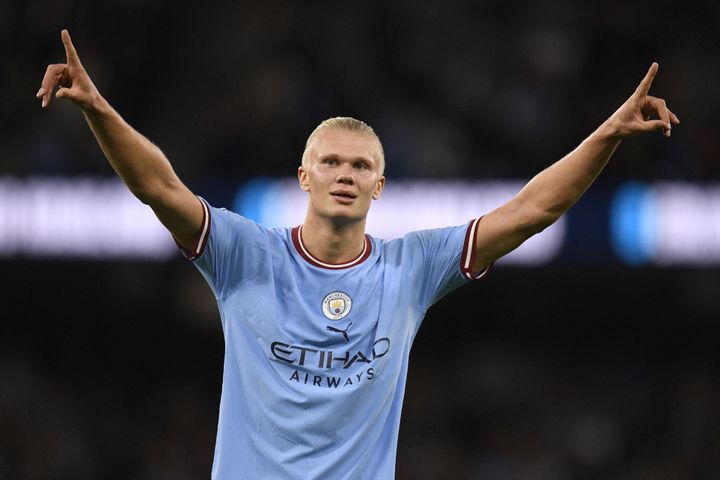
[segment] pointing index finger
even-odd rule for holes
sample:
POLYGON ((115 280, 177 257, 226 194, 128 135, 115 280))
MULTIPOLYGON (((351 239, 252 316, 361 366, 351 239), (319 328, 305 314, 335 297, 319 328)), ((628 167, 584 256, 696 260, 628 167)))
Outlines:
POLYGON ((61 32, 61 37, 66 53, 67 63, 68 65, 79 66, 80 62, 79 57, 73 45, 71 40, 70 35, 67 29, 63 29, 61 32))
POLYGON ((658 62, 653 62, 644 78, 638 86, 636 90, 636 94, 641 95, 647 95, 651 86, 653 80, 658 71, 659 67, 658 62))

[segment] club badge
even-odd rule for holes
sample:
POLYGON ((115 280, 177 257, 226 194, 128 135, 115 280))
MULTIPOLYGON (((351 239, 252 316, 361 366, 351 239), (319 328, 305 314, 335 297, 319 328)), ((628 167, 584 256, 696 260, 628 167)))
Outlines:
POLYGON ((352 300, 350 296, 342 292, 332 292, 323 299, 322 306, 322 311, 327 318, 331 320, 339 320, 347 316, 351 309, 352 305, 352 300))

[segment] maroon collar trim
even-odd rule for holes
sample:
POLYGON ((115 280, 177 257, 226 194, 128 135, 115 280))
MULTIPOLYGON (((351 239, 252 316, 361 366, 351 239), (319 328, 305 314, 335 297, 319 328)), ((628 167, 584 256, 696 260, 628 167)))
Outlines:
POLYGON ((365 234, 365 242, 363 250, 358 257, 351 261, 339 264, 324 262, 314 257, 305 246, 302 240, 302 225, 301 225, 292 229, 291 234, 293 244, 300 255, 302 257, 309 263, 314 266, 326 269, 335 270, 349 268, 359 264, 366 260, 370 256, 372 249, 372 244, 369 236, 365 234))

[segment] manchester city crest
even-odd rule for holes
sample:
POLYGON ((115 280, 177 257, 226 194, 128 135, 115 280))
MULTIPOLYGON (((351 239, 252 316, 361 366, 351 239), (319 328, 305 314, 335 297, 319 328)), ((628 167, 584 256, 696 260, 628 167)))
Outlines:
POLYGON ((329 294, 323 299, 322 308, 324 315, 331 320, 338 320, 347 316, 351 309, 352 305, 352 299, 345 293, 337 291, 329 294))

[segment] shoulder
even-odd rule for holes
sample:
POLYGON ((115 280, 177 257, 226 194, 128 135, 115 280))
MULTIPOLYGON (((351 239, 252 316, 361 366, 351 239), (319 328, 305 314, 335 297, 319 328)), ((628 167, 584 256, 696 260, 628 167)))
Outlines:
POLYGON ((409 232, 402 237, 390 240, 385 242, 386 248, 406 248, 414 246, 420 246, 440 242, 444 242, 454 237, 463 237, 466 233, 468 229, 468 224, 453 226, 419 230, 409 232))
POLYGON ((432 254, 438 250, 440 244, 444 243, 441 239, 446 237, 448 233, 455 227, 421 230, 409 232, 401 237, 386 240, 384 239, 373 238, 373 247, 378 253, 380 257, 389 260, 395 259, 407 261, 413 258, 421 258, 432 254))
POLYGON ((255 230, 259 232, 267 232, 273 230, 235 212, 222 207, 217 207, 209 206, 209 212, 213 226, 238 229, 246 229, 255 230))
POLYGON ((427 262, 429 264, 460 264, 460 258, 473 251, 469 247, 473 239, 473 231, 477 221, 471 220, 467 224, 437 228, 419 230, 410 232, 402 237, 383 242, 383 256, 390 260, 395 259, 402 262, 413 261, 427 262))
POLYGON ((286 228, 268 227, 232 211, 222 207, 215 207, 209 206, 208 212, 210 217, 211 222, 209 235, 211 240, 223 242, 254 244, 263 244, 275 242, 287 242, 290 237, 290 229, 286 228))

